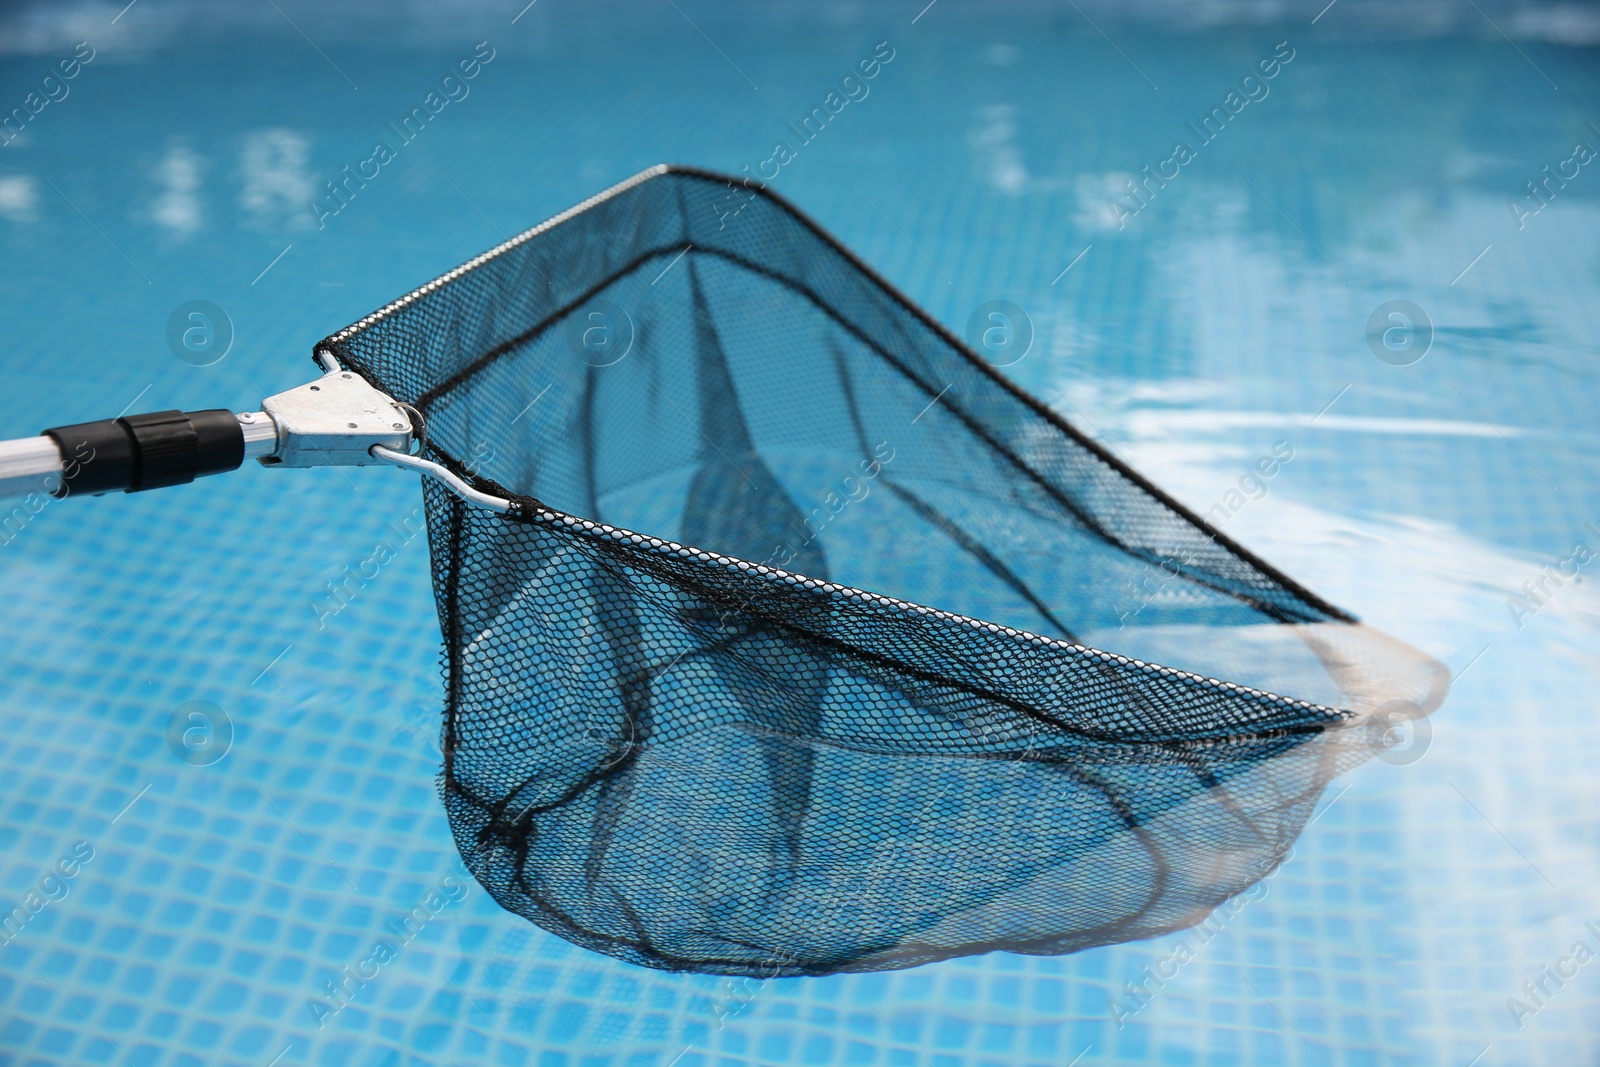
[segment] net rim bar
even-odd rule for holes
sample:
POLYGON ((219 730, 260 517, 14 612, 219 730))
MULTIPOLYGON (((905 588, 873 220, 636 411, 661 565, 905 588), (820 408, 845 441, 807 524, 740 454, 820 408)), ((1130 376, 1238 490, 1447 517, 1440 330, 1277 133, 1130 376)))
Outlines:
POLYGON ((882 275, 824 229, 804 211, 766 185, 754 187, 745 179, 686 164, 661 163, 639 172, 495 246, 395 300, 319 342, 313 351, 319 363, 324 352, 450 282, 582 213, 655 178, 672 173, 729 186, 736 184, 765 197, 797 220, 966 359, 968 363, 1052 425, 1193 525, 1196 529, 1320 611, 1343 623, 1359 623, 1358 617, 1334 605, 1232 539, 1149 480, 1101 444, 1090 438, 979 358, 967 344, 931 316, 882 275))
POLYGON ((1350 722, 1360 717, 1357 712, 1274 693, 1176 668, 1140 660, 1079 643, 1046 636, 921 604, 748 561, 557 511, 540 502, 525 498, 507 512, 509 518, 549 525, 558 525, 595 540, 624 543, 648 549, 655 554, 723 566, 769 582, 804 591, 820 598, 842 597, 958 625, 1007 638, 1018 643, 1070 652, 1079 658, 1090 658, 1157 677, 1175 679, 1256 699, 1275 706, 1320 714, 1332 720, 1328 725, 1350 722))
POLYGON ((368 451, 373 456, 400 467, 417 471, 439 480, 460 498, 489 510, 504 514, 513 510, 517 505, 511 500, 478 490, 445 466, 415 455, 396 451, 380 445, 375 445, 368 451))
MULTIPOLYGON (((372 456, 434 478, 464 502, 524 522, 563 527, 592 540, 628 544, 662 556, 712 564, 739 571, 748 576, 804 591, 819 598, 839 597, 927 617, 1027 644, 1068 652, 1078 659, 1093 659, 1111 665, 1257 700, 1270 706, 1320 714, 1332 727, 1353 722, 1361 717, 1357 712, 1258 689, 1181 669, 1132 658, 1084 644, 1051 637, 901 599, 784 570, 614 526, 556 510, 533 498, 516 496, 488 478, 471 478, 506 494, 481 491, 445 464, 373 445, 372 456)), ((1229 741, 1253 734, 1193 738, 1189 741, 1229 741)), ((1268 733, 1295 733, 1304 729, 1268 728, 1268 733)))

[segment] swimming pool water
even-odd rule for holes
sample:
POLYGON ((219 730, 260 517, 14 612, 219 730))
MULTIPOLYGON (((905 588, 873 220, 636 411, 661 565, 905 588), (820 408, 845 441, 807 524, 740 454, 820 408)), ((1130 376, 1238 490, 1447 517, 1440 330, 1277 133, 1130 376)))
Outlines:
POLYGON ((461 870, 437 796, 438 641, 415 478, 394 470, 245 471, 158 493, 53 502, 10 518, 0 543, 0 906, 43 901, 0 950, 0 1064, 1040 1064, 1571 1064, 1600 1062, 1600 971, 1574 945, 1600 952, 1599 596, 1573 545, 1599 546, 1600 169, 1573 146, 1600 148, 1600 15, 1589 5, 1313 4, 820 6, 469 4, 415 10, 275 4, 241 10, 144 2, 11 7, 0 14, 0 106, 30 115, 0 154, 0 321, 4 326, 3 437, 135 409, 240 407, 309 379, 314 341, 518 230, 662 159, 771 173, 780 190, 958 333, 981 335, 980 305, 1008 300, 1032 323, 1033 345, 1005 371, 1189 505, 1321 595, 1439 658, 1458 674, 1449 700, 1397 754, 1336 781, 1284 867, 1199 932, 1050 959, 997 954, 892 973, 759 982, 649 972, 579 950, 501 911, 461 870), (168 343, 173 312, 198 299, 223 309, 232 345, 190 349, 168 343), (330 613, 326 592, 382 545, 394 556, 330 613), (1426 314, 1432 342, 1384 332, 1396 299, 1426 314), (792 129, 835 90, 852 97, 808 143, 792 129), (894 56, 856 89, 840 79, 883 41, 894 56), (1241 481, 1273 451, 1293 453, 1270 480, 1241 481), (346 166, 370 176, 313 209, 346 166))

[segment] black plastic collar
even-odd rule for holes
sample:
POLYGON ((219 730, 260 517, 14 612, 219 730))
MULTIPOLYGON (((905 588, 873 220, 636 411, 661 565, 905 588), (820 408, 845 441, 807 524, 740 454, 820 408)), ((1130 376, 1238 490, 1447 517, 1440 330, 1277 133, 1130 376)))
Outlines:
POLYGON ((132 492, 185 484, 200 476, 236 470, 244 459, 244 437, 235 414, 223 408, 196 412, 166 411, 46 429, 43 434, 54 439, 63 456, 63 480, 55 495, 61 498, 75 492, 93 494, 119 490, 132 492))

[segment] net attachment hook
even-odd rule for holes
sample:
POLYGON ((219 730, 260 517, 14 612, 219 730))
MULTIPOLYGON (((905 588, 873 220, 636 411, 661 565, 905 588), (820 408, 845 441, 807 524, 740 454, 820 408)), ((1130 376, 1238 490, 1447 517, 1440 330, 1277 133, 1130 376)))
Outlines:
POLYGON ((405 412, 411 417, 415 444, 415 449, 409 453, 420 457, 427 449, 427 426, 426 419, 418 408, 406 402, 396 401, 396 406, 405 412))

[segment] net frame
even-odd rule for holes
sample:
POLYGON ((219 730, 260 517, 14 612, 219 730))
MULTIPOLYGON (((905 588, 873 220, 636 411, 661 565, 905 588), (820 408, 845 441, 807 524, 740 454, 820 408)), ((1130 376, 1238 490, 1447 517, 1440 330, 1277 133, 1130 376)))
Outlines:
MULTIPOLYGON (((475 489, 510 502, 504 516, 485 512, 431 483, 425 487, 445 655, 447 699, 441 784, 460 848, 477 876, 502 905, 586 947, 652 966, 764 977, 897 967, 993 949, 1052 953, 1165 932, 1198 922, 1213 907, 1275 869, 1327 779, 1373 751, 1370 715, 1276 694, 1135 658, 645 534, 559 510, 475 471, 460 450, 430 436, 424 452, 475 489), (1031 936, 966 931, 942 940, 921 929, 838 950, 791 952, 773 944, 669 946, 630 913, 605 930, 541 899, 527 879, 529 816, 544 812, 517 789, 492 802, 470 795, 456 762, 467 745, 458 730, 472 666, 464 658, 474 642, 474 625, 463 618, 463 556, 519 527, 572 539, 660 587, 705 589, 729 579, 743 590, 736 611, 786 627, 786 634, 855 656, 895 629, 915 629, 916 640, 900 642, 896 668, 924 680, 947 681, 953 664, 993 682, 982 695, 1047 724, 1058 749, 1080 743, 1095 748, 1090 763, 1166 760, 1216 781, 1250 774, 1289 752, 1312 769, 1282 805, 1288 816, 1251 846, 1251 854, 1230 877, 1174 907, 1135 909, 1135 917, 1031 936), (1039 714, 1050 688, 1103 685, 1145 695, 1139 716, 1108 729, 1088 720, 1039 714), (1059 672, 1037 680, 1027 699, 1015 698, 1017 650, 1059 672), (461 808, 476 808, 483 818, 459 815, 461 808)), ((1251 607, 1282 623, 1347 626, 1357 621, 1237 544, 1031 396, 1019 389, 798 209, 776 194, 699 168, 663 165, 643 172, 470 260, 319 343, 315 350, 423 412, 602 293, 610 284, 678 246, 650 244, 515 332, 498 339, 429 384, 424 373, 401 366, 368 336, 526 246, 660 178, 697 182, 759 197, 805 229, 890 305, 965 361, 966 369, 1031 413, 1214 546, 1280 590, 1290 604, 1257 599, 1251 607)), ((581 783, 585 789, 632 766, 643 746, 625 743, 581 783)), ((1155 812, 1127 819, 1125 828, 1136 837, 1196 800, 1188 795, 1155 812)), ((1008 735, 1007 760, 1025 763, 1048 754, 1008 735)), ((530 257, 517 274, 540 273, 530 257)))

